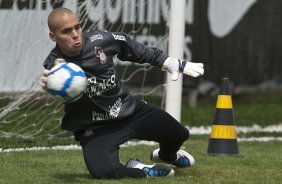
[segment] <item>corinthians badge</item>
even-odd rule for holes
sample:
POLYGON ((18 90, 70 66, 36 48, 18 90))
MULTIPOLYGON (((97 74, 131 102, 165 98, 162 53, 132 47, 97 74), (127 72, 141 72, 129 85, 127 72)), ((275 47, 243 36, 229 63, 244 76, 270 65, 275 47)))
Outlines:
POLYGON ((95 47, 95 51, 96 57, 100 59, 100 63, 103 65, 107 63, 107 57, 105 53, 104 53, 102 48, 98 47, 95 47))

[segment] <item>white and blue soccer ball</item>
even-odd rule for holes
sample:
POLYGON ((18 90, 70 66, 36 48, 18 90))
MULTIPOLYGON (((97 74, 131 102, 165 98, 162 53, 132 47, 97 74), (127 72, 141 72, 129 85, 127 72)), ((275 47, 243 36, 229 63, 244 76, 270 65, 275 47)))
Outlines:
POLYGON ((59 63, 52 68, 48 74, 47 81, 47 91, 52 95, 56 97, 62 101, 63 102, 73 102, 79 99, 83 94, 85 90, 87 83, 87 78, 84 71, 77 65, 73 63, 59 63))

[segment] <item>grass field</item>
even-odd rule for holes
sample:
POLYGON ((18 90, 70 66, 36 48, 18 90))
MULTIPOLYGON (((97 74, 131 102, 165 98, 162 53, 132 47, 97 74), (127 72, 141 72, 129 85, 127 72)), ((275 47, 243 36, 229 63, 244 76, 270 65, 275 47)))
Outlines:
MULTIPOLYGON (((222 157, 218 156, 208 156, 206 154, 209 141, 208 135, 192 135, 189 140, 184 145, 196 159, 196 164, 193 168, 181 169, 175 168, 176 176, 172 178, 150 178, 139 180, 133 179, 111 180, 96 180, 91 178, 84 164, 81 151, 77 150, 61 151, 56 150, 40 151, 10 152, 0 152, 0 183, 6 184, 13 183, 93 183, 148 183, 158 184, 159 183, 238 183, 282 183, 282 141, 256 142, 238 142, 240 155, 235 157, 229 156, 222 157)), ((263 126, 281 124, 282 122, 282 103, 281 92, 269 93, 264 93, 253 94, 237 97, 233 97, 235 124, 238 126, 249 126, 255 124, 263 126)), ((184 102, 182 116, 183 124, 191 126, 212 125, 215 108, 215 99, 201 99, 197 108, 189 108, 184 102)), ((71 139, 65 139, 57 138, 49 139, 42 137, 37 137, 33 139, 7 138, 0 138, 0 148, 4 149, 9 148, 43 146, 78 144, 71 139)), ((148 146, 140 145, 120 149, 120 159, 123 164, 130 158, 137 158, 146 163, 152 163, 149 159, 149 153, 157 146, 148 146)), ((254 132, 250 134, 239 134, 238 137, 269 136, 282 137, 282 132, 276 132, 258 133, 254 132)), ((158 99, 150 99, 152 103, 159 104, 158 99)))
MULTIPOLYGON (((0 153, 1 168, 0 177, 0 183, 51 183, 118 183, 122 184, 127 183, 150 183, 154 184, 163 183, 237 183, 282 183, 282 149, 281 142, 251 142, 239 143, 240 156, 230 157, 206 156, 208 141, 207 137, 201 136, 199 137, 193 137, 184 145, 194 156, 196 160, 196 165, 191 168, 181 169, 175 168, 176 176, 172 178, 151 178, 139 180, 133 179, 111 180, 95 180, 91 178, 86 169, 83 162, 81 151, 51 151, 0 153)), ((156 146, 132 146, 134 147, 121 148, 121 162, 125 163, 128 158, 138 158, 144 162, 150 163, 149 156, 150 151, 156 146)))

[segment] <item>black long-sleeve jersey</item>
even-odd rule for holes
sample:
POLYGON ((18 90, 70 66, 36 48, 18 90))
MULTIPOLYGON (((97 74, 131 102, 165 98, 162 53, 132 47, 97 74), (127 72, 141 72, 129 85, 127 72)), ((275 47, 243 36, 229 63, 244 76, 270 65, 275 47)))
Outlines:
POLYGON ((63 54, 57 46, 52 50, 44 62, 43 66, 47 69, 51 69, 54 65, 54 60, 58 58, 64 58, 68 62, 74 63, 80 66, 85 72, 88 79, 88 83, 84 95, 78 100, 72 103, 65 103, 65 113, 62 122, 62 129, 69 130, 75 132, 81 130, 95 129, 95 127, 105 126, 108 123, 128 117, 134 112, 136 100, 136 97, 132 96, 126 86, 117 78, 113 58, 116 55, 121 61, 129 61, 139 63, 150 63, 151 65, 161 67, 163 62, 169 57, 159 49, 147 47, 130 38, 127 34, 120 32, 112 32, 96 30, 97 31, 83 32, 83 44, 81 53, 77 56, 73 57, 68 57, 63 54))

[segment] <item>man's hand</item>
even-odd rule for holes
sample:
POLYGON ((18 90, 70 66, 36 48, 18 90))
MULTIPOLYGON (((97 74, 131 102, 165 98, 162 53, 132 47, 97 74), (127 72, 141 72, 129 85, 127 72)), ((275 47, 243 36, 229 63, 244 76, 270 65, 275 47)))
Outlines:
MULTIPOLYGON (((51 70, 44 69, 43 74, 40 80, 40 85, 44 91, 47 91, 47 80, 48 74, 50 71, 51 70)), ((64 59, 60 58, 59 58, 54 61, 54 65, 58 65, 57 64, 66 62, 64 59)))
POLYGON ((171 75, 171 79, 175 81, 179 79, 178 78, 179 72, 181 72, 188 75, 193 77, 197 77, 204 74, 204 67, 203 63, 195 63, 183 60, 179 60, 174 58, 170 58, 170 57, 166 59, 162 67, 163 72, 164 71, 167 70, 171 75))

